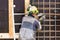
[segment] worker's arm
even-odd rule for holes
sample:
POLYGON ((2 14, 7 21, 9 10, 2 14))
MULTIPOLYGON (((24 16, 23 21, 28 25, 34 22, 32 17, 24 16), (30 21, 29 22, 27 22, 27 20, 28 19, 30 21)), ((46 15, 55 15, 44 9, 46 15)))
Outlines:
POLYGON ((35 24, 37 28, 37 32, 38 31, 42 29, 41 23, 37 20, 36 19, 35 24))

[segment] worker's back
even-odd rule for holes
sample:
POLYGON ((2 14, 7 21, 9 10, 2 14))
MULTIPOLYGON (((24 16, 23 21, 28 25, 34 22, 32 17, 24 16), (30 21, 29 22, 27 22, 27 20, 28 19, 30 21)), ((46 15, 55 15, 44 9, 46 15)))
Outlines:
POLYGON ((34 35, 36 30, 39 26, 39 24, 38 20, 33 17, 29 16, 24 16, 26 17, 23 17, 22 23, 20 31, 19 35, 20 33, 21 40, 23 40, 28 39, 26 40, 30 39, 34 40, 35 35, 34 35))
POLYGON ((36 30, 37 25, 38 25, 36 21, 38 20, 33 17, 29 16, 24 16, 26 17, 23 17, 21 28, 28 28, 26 29, 36 30))

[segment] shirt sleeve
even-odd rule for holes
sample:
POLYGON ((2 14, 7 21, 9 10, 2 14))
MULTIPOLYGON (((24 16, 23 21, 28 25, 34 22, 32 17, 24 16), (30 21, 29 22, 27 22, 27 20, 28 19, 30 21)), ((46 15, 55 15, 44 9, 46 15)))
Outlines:
POLYGON ((38 28, 38 30, 41 30, 42 28, 41 23, 37 20, 36 19, 35 24, 38 28))

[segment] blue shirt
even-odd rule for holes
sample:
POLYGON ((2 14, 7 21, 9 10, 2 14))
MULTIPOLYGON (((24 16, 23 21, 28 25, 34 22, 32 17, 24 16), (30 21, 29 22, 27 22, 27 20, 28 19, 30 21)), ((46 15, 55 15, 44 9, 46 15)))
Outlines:
POLYGON ((39 21, 33 17, 29 16, 24 16, 26 17, 23 17, 21 28, 25 28, 30 29, 34 31, 37 31, 35 30, 39 28, 40 30, 41 28, 41 26, 39 21))

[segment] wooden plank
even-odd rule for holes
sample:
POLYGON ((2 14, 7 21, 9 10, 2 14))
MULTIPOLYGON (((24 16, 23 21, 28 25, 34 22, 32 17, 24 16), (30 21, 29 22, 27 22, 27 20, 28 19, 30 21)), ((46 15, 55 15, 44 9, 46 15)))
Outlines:
POLYGON ((8 2, 9 6, 8 4, 9 8, 8 6, 9 10, 9 36, 12 37, 13 37, 13 15, 12 17, 13 9, 13 0, 9 0, 8 2))
MULTIPOLYGON (((10 38, 9 33, 0 33, 0 39, 13 39, 13 37, 11 37, 10 38)), ((15 35, 17 39, 19 37, 19 33, 17 33, 15 35)))
POLYGON ((27 14, 27 9, 29 5, 30 1, 31 0, 25 0, 25 14, 27 14))

